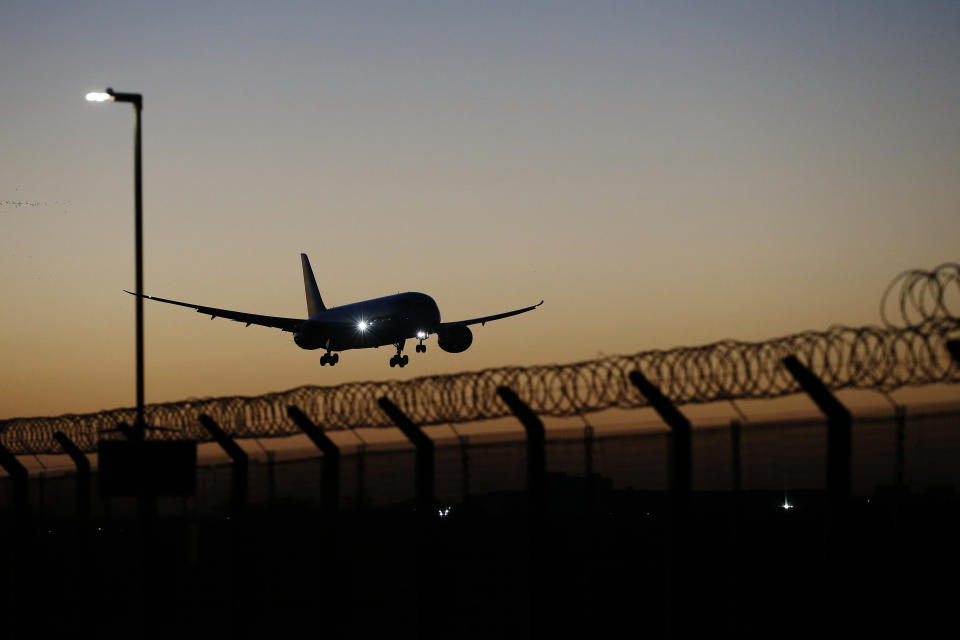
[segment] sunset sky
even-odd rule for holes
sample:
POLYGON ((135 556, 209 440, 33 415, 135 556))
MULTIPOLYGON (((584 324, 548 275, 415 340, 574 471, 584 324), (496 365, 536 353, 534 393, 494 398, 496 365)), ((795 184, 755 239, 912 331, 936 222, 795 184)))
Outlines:
POLYGON ((563 362, 733 338, 753 341, 833 324, 876 324, 883 289, 899 271, 960 259, 960 2, 298 2, 282 3, 110 2, 4 2, 0 9, 0 418, 91 411, 134 404, 134 299, 120 290, 134 288, 131 106, 87 103, 83 94, 106 87, 144 94, 145 290, 148 294, 255 313, 305 316, 299 252, 308 253, 328 306, 409 290, 433 295, 448 322, 546 302, 533 313, 477 327, 469 352, 443 353, 434 340, 402 370, 387 367, 392 348, 342 353, 337 367, 320 367, 319 353, 297 349, 288 333, 208 318, 178 307, 146 302, 146 401, 278 391, 301 385, 423 375, 498 366, 563 362))

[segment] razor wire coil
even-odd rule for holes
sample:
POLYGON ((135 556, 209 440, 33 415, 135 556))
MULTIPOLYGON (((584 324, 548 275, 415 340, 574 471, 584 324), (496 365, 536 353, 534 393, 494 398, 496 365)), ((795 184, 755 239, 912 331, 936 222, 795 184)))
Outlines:
MULTIPOLYGON (((870 389, 887 392, 901 387, 960 382, 960 372, 946 348, 946 341, 960 329, 955 300, 960 295, 960 265, 949 263, 929 272, 914 270, 899 275, 884 294, 880 311, 885 326, 849 327, 835 326, 825 331, 808 331, 760 342, 725 340, 705 345, 642 352, 568 364, 493 368, 460 374, 427 376, 404 381, 395 380, 355 382, 332 386, 309 386, 253 397, 236 396, 153 404, 145 407, 147 423, 171 429, 150 433, 155 438, 211 440, 197 417, 207 413, 233 438, 290 436, 300 432, 287 413, 287 406, 296 405, 319 426, 327 430, 393 426, 376 401, 387 396, 415 423, 422 426, 483 420, 508 416, 510 411, 495 391, 499 386, 509 386, 540 416, 566 417, 614 408, 628 409, 647 406, 647 401, 629 381, 629 372, 639 370, 676 404, 705 403, 736 399, 767 399, 798 393, 799 386, 781 363, 784 356, 794 354, 831 389, 870 389), (899 283, 900 323, 893 322, 886 310, 899 283)), ((0 442, 14 454, 62 454, 52 434, 63 431, 82 451, 96 452, 98 440, 122 422, 133 423, 136 409, 124 408, 89 414, 0 420, 0 442)))

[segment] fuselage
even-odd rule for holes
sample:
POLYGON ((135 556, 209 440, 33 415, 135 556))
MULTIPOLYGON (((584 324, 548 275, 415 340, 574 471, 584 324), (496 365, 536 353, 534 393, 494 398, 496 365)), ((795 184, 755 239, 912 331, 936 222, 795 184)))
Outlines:
POLYGON ((397 344, 408 338, 419 338, 437 332, 441 323, 440 312, 434 300, 428 295, 417 292, 406 292, 331 308, 316 313, 301 325, 294 336, 295 343, 303 349, 326 349, 330 352, 397 344))

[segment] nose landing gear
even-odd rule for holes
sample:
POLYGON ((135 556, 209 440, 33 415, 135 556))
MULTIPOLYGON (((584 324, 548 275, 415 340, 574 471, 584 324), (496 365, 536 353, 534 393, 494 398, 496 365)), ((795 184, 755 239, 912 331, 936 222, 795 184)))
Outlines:
POLYGON ((331 366, 336 365, 339 360, 339 354, 332 354, 328 352, 321 356, 320 361, 321 366, 329 364, 331 366))
POLYGON ((417 338, 419 342, 414 349, 419 353, 425 353, 427 349, 423 342, 427 337, 428 333, 421 331, 417 333, 417 338))

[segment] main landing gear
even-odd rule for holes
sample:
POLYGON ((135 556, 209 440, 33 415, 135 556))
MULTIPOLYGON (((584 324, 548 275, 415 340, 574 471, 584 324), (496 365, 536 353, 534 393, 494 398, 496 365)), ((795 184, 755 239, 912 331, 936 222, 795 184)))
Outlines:
POLYGON ((401 368, 407 365, 409 361, 409 357, 406 355, 401 355, 404 344, 404 340, 395 344, 397 351, 396 355, 392 356, 389 362, 391 367, 399 366, 401 368))
POLYGON ((339 354, 332 354, 328 352, 321 356, 320 360, 321 366, 329 364, 331 366, 336 365, 339 360, 339 354))

